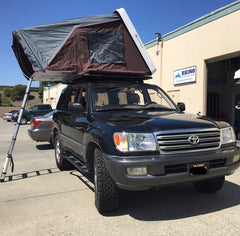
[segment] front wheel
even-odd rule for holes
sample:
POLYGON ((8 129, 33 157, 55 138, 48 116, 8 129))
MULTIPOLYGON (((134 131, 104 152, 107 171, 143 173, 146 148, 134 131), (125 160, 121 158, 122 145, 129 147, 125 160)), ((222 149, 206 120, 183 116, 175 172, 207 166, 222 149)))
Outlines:
POLYGON ((219 176, 221 177, 216 177, 211 179, 199 181, 193 183, 195 188, 200 192, 205 193, 211 193, 219 191, 223 186, 225 181, 225 176, 219 176))
POLYGON ((119 190, 107 171, 101 150, 99 148, 95 148, 94 153, 94 173, 95 195, 95 205, 99 213, 103 213, 112 211, 117 209, 119 204, 119 190))

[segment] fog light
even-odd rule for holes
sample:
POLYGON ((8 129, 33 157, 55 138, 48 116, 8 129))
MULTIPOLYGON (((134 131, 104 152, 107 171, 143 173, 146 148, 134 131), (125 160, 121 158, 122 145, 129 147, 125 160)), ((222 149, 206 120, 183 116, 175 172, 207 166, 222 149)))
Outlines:
POLYGON ((233 163, 238 162, 240 158, 240 155, 234 155, 233 158, 233 163))
POLYGON ((147 175, 147 167, 128 167, 127 169, 127 173, 132 176, 142 176, 147 175))

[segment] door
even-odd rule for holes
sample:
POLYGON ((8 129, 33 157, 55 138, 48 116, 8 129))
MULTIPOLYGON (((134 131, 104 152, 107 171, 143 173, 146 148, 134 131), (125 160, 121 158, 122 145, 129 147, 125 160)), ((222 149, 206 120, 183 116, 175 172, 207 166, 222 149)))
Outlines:
POLYGON ((71 136, 71 144, 70 148, 72 153, 73 153, 82 159, 84 155, 83 151, 84 149, 84 141, 87 130, 89 126, 88 114, 87 109, 88 104, 87 99, 87 88, 85 87, 79 87, 79 89, 75 99, 75 102, 82 105, 82 111, 76 114, 71 113, 71 117, 72 123, 70 124, 71 136))
POLYGON ((85 85, 75 87, 71 88, 70 96, 68 98, 66 110, 63 115, 65 117, 61 119, 62 123, 61 125, 62 129, 62 134, 65 148, 73 154, 81 159, 83 159, 83 149, 84 151, 83 142, 88 126, 89 128, 89 123, 87 117, 87 107, 88 105, 86 97, 87 97, 87 89, 85 85), (73 103, 77 103, 82 105, 82 111, 76 112, 78 113, 70 111, 69 106, 73 103))

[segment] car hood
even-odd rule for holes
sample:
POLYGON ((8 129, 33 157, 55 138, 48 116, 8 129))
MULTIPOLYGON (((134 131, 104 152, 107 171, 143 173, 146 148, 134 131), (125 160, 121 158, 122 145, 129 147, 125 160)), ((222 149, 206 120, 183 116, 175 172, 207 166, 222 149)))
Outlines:
POLYGON ((107 124, 112 127, 118 127, 127 132, 156 132, 166 130, 198 129, 221 128, 229 126, 228 123, 215 120, 209 118, 205 116, 194 115, 185 113, 171 112, 158 112, 126 111, 127 112, 120 111, 108 112, 98 112, 96 115, 96 121, 107 124))

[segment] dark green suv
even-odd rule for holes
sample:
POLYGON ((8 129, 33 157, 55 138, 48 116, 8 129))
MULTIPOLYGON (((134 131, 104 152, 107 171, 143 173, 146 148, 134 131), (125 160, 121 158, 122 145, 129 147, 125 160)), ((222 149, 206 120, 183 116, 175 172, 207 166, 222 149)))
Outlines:
MULTIPOLYGON (((52 108, 50 104, 40 104, 36 105, 32 105, 28 110, 24 110, 23 113, 20 123, 23 124, 27 124, 27 122, 31 120, 32 117, 45 115, 46 114, 52 111, 52 108)), ((15 113, 14 113, 12 117, 12 120, 16 122, 18 120, 19 112, 15 113)))

